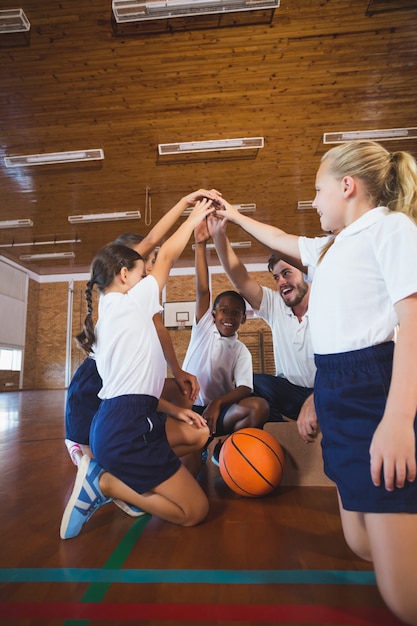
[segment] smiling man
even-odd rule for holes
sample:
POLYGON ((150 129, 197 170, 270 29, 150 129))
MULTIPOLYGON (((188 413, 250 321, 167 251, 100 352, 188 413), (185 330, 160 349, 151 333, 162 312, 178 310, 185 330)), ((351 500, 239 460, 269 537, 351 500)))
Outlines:
POLYGON ((284 417, 298 420, 298 429, 304 441, 313 441, 317 433, 317 421, 314 409, 313 390, 315 371, 314 356, 311 341, 308 314, 310 283, 306 281, 303 272, 281 258, 274 255, 268 260, 268 269, 274 277, 276 290, 261 285, 250 275, 233 250, 226 235, 224 221, 210 218, 209 227, 218 255, 227 274, 234 286, 253 308, 257 315, 267 322, 272 332, 276 374, 254 374, 254 393, 267 400, 270 407, 269 421, 284 421, 284 417))

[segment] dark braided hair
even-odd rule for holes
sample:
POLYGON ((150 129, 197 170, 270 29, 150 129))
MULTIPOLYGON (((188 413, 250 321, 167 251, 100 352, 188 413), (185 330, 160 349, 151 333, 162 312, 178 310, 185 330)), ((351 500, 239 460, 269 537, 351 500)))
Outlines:
POLYGON ((92 318, 93 308, 93 289, 95 285, 100 293, 103 293, 112 283, 114 279, 120 272, 123 267, 132 270, 137 260, 144 260, 138 252, 124 245, 118 244, 109 244, 102 249, 95 257, 91 266, 91 276, 86 286, 85 295, 87 306, 87 312, 83 326, 83 330, 74 337, 79 347, 89 355, 95 342, 94 322, 92 318))

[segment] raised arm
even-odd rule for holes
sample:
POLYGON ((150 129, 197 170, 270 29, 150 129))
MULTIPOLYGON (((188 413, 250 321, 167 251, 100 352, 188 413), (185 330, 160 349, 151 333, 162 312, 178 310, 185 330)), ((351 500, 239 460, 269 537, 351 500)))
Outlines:
POLYGON ((245 267, 236 254, 231 246, 226 234, 226 230, 227 220, 222 220, 211 214, 207 220, 209 231, 214 241, 217 253, 225 271, 229 279, 234 286, 256 311, 260 307, 263 295, 263 289, 256 280, 250 276, 245 267))
POLYGON ((204 198, 203 200, 197 201, 192 211, 188 217, 167 241, 161 246, 153 269, 152 276, 157 280, 160 290, 165 286, 170 270, 175 262, 179 257, 187 244, 191 235, 200 222, 206 218, 210 213, 214 211, 214 206, 211 199, 204 198))
POLYGON ((195 237, 195 261, 196 283, 196 312, 195 312, 197 324, 207 311, 210 305, 210 300, 209 277, 207 259, 206 242, 210 236, 207 227, 206 220, 203 220, 194 231, 195 237))
POLYGON ((137 246, 135 249, 145 258, 158 246, 185 210, 195 205, 195 203, 203 198, 209 198, 216 201, 221 197, 220 193, 213 189, 211 190, 200 189, 180 199, 155 225, 151 230, 137 246))
POLYGON ((221 198, 221 208, 217 210, 216 215, 222 219, 226 219, 238 225, 260 242, 271 250, 279 252, 300 261, 300 253, 298 243, 298 236, 289 234, 282 230, 270 225, 255 220, 239 212, 235 207, 225 200, 221 198))

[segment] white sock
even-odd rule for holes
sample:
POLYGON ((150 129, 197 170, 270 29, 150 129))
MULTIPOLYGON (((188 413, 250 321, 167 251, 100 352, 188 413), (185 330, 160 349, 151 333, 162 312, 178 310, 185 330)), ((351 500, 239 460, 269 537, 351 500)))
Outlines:
POLYGON ((74 465, 78 466, 81 459, 83 455, 81 448, 79 444, 68 439, 65 439, 65 444, 66 446, 71 459, 74 464, 74 465))

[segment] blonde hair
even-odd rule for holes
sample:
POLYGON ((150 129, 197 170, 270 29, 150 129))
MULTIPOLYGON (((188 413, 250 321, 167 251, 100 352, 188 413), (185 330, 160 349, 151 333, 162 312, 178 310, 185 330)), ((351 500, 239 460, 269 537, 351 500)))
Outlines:
MULTIPOLYGON (((324 154, 321 161, 329 160, 329 173, 340 181, 345 175, 360 179, 364 184, 368 194, 370 204, 374 206, 386 206, 391 211, 403 212, 417 224, 417 162, 411 154, 403 151, 398 151, 391 153, 378 143, 371 141, 352 141, 337 146, 331 149, 324 154)), ((333 239, 323 248, 320 258, 320 262, 333 242, 333 239)))

